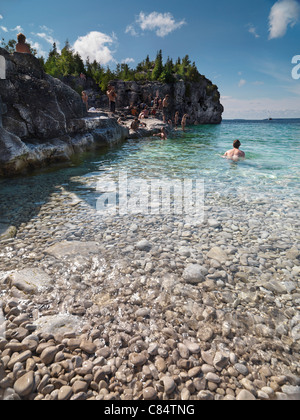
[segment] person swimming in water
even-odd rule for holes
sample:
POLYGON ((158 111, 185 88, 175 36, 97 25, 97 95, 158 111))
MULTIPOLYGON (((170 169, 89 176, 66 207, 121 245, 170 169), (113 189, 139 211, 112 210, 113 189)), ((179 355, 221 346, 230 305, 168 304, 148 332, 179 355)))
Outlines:
POLYGON ((245 158, 245 154, 244 152, 240 150, 241 143, 239 140, 235 140, 233 144, 233 149, 226 152, 222 157, 230 160, 237 161, 245 158))

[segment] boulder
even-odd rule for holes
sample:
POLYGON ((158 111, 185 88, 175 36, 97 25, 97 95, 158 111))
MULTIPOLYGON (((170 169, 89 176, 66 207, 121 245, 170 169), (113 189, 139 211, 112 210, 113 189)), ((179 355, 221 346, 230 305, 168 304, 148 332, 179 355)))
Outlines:
MULTIPOLYGON (((3 240, 9 239, 15 237, 17 230, 15 226, 11 226, 6 224, 0 223, 0 241, 3 240)), ((0 134, 1 136, 1 132, 0 130, 0 134)), ((1 139, 0 141, 1 143, 1 139)))
POLYGON ((207 255, 208 258, 216 260, 220 262, 221 263, 223 263, 227 261, 228 257, 227 253, 222 248, 218 247, 213 247, 209 252, 207 255))
POLYGON ((54 335, 58 334, 63 335, 69 333, 75 333, 79 335, 81 331, 82 323, 81 319, 79 317, 67 314, 57 314, 59 315, 48 316, 44 316, 35 321, 34 323, 37 328, 35 333, 39 334, 40 332, 54 335))
POLYGON ((8 279, 9 283, 10 283, 10 287, 15 287, 25 293, 31 295, 39 293, 48 288, 53 284, 51 277, 46 274, 43 270, 35 268, 28 268, 11 274, 8 279))
POLYGON ((197 264, 189 264, 184 271, 183 275, 183 279, 188 283, 193 284, 197 284, 201 282, 205 281, 205 276, 208 272, 206 268, 201 266, 197 264))

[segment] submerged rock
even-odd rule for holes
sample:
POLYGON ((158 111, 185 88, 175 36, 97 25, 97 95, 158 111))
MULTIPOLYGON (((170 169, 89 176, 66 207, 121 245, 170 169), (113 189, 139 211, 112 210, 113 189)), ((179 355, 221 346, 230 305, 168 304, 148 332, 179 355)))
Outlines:
POLYGON ((64 241, 53 245, 46 250, 46 253, 53 256, 58 259, 61 259, 70 257, 74 258, 78 256, 85 257, 91 256, 90 255, 99 253, 99 244, 95 242, 91 242, 69 241, 64 241))
POLYGON ((10 225, 0 223, 0 241, 3 240, 9 239, 15 237, 17 230, 15 226, 8 226, 10 225))
POLYGON ((27 294, 35 294, 41 292, 41 291, 49 288, 53 284, 51 277, 46 274, 43 270, 34 268, 36 269, 25 269, 21 271, 13 273, 9 276, 10 286, 15 287, 20 290, 27 294))
POLYGON ((188 283, 192 284, 196 284, 205 281, 205 276, 207 273, 207 269, 197 264, 191 264, 186 267, 186 268, 183 274, 183 279, 188 283))

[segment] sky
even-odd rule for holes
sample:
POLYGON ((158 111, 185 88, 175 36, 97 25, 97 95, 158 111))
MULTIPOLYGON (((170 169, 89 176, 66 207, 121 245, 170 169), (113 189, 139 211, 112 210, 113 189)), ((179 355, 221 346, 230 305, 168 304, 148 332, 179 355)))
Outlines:
POLYGON ((152 0, 148 3, 132 0, 53 0, 46 2, 39 0, 0 0, 0 37, 6 40, 15 39, 18 32, 23 32, 27 37, 27 41, 42 55, 46 58, 55 41, 59 49, 63 48, 67 39, 75 51, 79 52, 83 59, 89 57, 113 68, 118 63, 125 62, 134 67, 148 56, 153 60, 158 50, 162 49, 165 60, 169 56, 175 60, 188 54, 191 60, 195 62, 200 72, 218 86, 221 96, 221 101, 225 108, 224 119, 300 118, 300 0, 193 0, 186 0, 182 2, 171 0, 152 0))

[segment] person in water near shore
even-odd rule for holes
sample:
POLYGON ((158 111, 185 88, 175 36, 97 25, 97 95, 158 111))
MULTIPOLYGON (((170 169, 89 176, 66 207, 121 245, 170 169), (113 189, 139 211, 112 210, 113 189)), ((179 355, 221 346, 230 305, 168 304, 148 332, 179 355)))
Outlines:
POLYGON ((226 152, 222 157, 230 160, 237 161, 240 159, 246 158, 245 157, 245 153, 239 149, 241 145, 241 143, 239 140, 235 140, 233 144, 233 149, 226 152))
POLYGON ((17 39, 18 43, 16 45, 16 52, 20 53, 24 53, 31 54, 30 44, 26 44, 26 38, 24 34, 20 33, 17 35, 17 39))
POLYGON ((161 132, 157 134, 154 134, 153 137, 158 137, 162 139, 162 140, 166 140, 168 139, 166 131, 164 127, 162 127, 161 130, 161 132))
POLYGON ((184 114, 183 119, 182 117, 182 121, 181 123, 183 132, 185 132, 186 125, 188 116, 188 114, 184 114))
POLYGON ((175 126, 175 130, 177 130, 177 128, 179 120, 179 114, 178 110, 175 114, 175 118, 174 122, 175 126))

